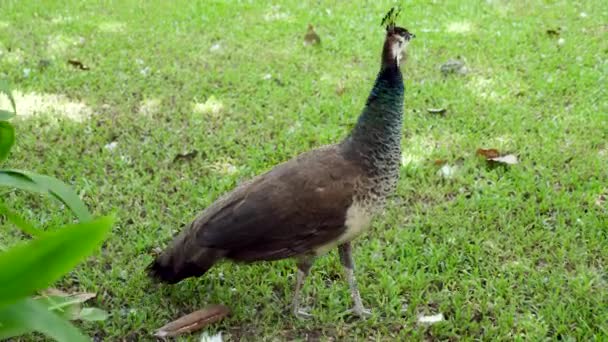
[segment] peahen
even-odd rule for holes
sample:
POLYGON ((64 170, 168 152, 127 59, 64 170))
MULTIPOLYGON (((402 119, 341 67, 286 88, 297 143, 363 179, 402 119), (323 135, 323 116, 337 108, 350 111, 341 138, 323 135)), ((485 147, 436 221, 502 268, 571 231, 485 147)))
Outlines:
POLYGON ((214 202, 174 239, 170 246, 149 265, 148 273, 161 282, 176 283, 188 277, 201 276, 220 260, 225 259, 242 262, 268 261, 294 257, 297 261, 298 271, 292 306, 296 316, 310 316, 300 306, 300 291, 315 258, 337 246, 354 303, 352 312, 360 317, 370 313, 364 308, 355 279, 351 241, 369 228, 373 215, 384 207, 387 197, 395 190, 399 175, 401 148, 401 131, 404 101, 404 88, 400 64, 403 49, 414 35, 403 28, 395 26, 393 21, 387 25, 379 73, 356 125, 350 134, 340 143, 326 146, 304 153, 237 187, 214 202))

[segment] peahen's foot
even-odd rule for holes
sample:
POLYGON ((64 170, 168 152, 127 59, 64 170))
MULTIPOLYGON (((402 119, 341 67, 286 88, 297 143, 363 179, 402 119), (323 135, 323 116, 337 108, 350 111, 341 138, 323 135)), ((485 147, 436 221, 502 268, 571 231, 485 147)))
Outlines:
POLYGON ((363 319, 369 318, 372 314, 371 310, 364 308, 366 307, 361 306, 357 306, 355 305, 350 309, 345 311, 344 315, 353 315, 363 319))

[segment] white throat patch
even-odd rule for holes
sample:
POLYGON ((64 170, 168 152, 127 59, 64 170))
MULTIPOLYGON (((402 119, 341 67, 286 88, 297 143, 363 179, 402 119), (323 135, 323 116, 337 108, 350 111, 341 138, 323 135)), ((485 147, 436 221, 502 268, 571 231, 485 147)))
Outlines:
POLYGON ((404 38, 400 37, 398 37, 400 44, 393 44, 392 47, 392 56, 394 56, 396 60, 397 65, 398 67, 403 56, 403 53, 408 43, 404 38))

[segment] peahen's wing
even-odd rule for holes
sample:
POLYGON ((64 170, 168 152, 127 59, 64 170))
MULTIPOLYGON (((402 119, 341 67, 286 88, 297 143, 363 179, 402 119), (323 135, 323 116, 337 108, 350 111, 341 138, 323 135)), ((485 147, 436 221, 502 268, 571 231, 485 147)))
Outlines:
POLYGON ((355 184, 361 174, 360 167, 343 157, 336 146, 328 146, 302 155, 283 164, 239 187, 219 200, 201 214, 192 225, 193 232, 199 246, 212 248, 226 251, 229 258, 246 261, 279 259, 304 253, 338 238, 343 233, 346 213, 352 202, 355 184))

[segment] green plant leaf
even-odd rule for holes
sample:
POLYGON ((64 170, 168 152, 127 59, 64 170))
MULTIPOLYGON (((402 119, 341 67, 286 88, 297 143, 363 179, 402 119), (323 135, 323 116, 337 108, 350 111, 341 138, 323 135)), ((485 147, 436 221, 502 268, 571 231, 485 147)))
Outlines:
POLYGON ((0 80, 0 93, 4 93, 9 99, 11 103, 13 111, 13 113, 16 113, 16 106, 15 102, 9 83, 5 80, 0 80))
POLYGON ((43 296, 35 298, 34 300, 42 304, 50 310, 64 318, 70 320, 97 321, 105 320, 109 316, 108 313, 100 309, 92 307, 87 307, 83 308, 81 305, 86 301, 94 297, 95 293, 80 293, 80 294, 61 296, 43 296))
POLYGON ((14 117, 15 115, 15 113, 5 110, 0 109, 0 121, 6 121, 14 117))
POLYGON ((12 146, 13 146, 15 138, 15 134, 13 126, 9 123, 5 121, 0 121, 0 162, 4 160, 8 155, 12 146))
POLYGON ((20 229, 31 236, 40 236, 43 232, 39 230, 26 220, 18 214, 10 210, 0 201, 0 213, 5 215, 9 222, 11 222, 20 229))
POLYGON ((46 288, 77 265, 83 259, 94 251, 104 241, 112 226, 114 219, 109 217, 103 217, 94 220, 67 226, 47 233, 31 241, 15 246, 0 254, 0 307, 34 294, 38 291, 46 288))
POLYGON ((81 320, 84 321, 101 321, 106 320, 109 316, 107 312, 98 308, 86 307, 82 308, 75 319, 81 320))
POLYGON ((10 186, 30 191, 42 193, 49 193, 55 197, 71 209, 80 221, 87 221, 92 217, 84 203, 80 199, 78 195, 66 184, 52 177, 37 174, 29 171, 13 170, 0 170, 0 185, 10 186))
POLYGON ((80 331, 67 321, 47 309, 44 305, 29 298, 27 298, 0 309, 0 340, 3 340, 30 332, 35 331, 42 333, 58 341, 90 341, 90 339, 84 336, 80 331))
POLYGON ((48 193, 48 190, 37 185, 33 180, 19 172, 17 172, 10 170, 0 170, 0 186, 8 186, 28 191, 35 192, 44 193, 48 193))
POLYGON ((49 310, 53 311, 58 310, 60 311, 67 307, 74 306, 78 306, 85 301, 80 297, 70 296, 43 296, 34 299, 44 304, 49 310))

